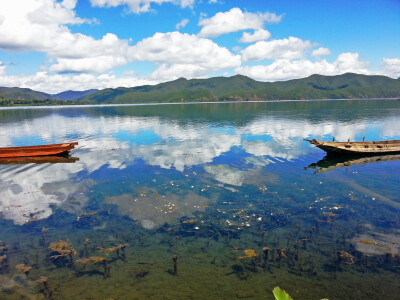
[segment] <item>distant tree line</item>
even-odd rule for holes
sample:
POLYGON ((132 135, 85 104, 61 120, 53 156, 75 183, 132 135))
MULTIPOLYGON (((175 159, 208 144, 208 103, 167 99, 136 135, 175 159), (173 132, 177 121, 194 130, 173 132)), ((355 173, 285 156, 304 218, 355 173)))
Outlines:
POLYGON ((23 106, 41 106, 62 105, 75 105, 80 104, 78 105, 85 104, 85 103, 74 101, 66 101, 49 99, 37 100, 7 99, 0 99, 0 106, 4 107, 23 106))

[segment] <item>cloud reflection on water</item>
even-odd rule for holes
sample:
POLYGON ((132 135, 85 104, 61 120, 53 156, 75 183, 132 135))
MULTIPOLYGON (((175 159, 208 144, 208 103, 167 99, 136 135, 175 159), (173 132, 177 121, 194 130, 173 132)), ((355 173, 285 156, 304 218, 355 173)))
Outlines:
POLYGON ((135 159, 140 159, 153 166, 181 171, 193 166, 204 165, 204 170, 216 180, 224 184, 240 186, 246 181, 246 176, 250 176, 276 159, 293 160, 309 152, 311 148, 302 141, 303 138, 312 137, 329 138, 335 136, 337 140, 354 139, 361 135, 367 136, 372 127, 374 136, 388 138, 395 137, 400 130, 399 118, 395 116, 387 116, 383 119, 377 118, 370 120, 360 119, 355 122, 350 121, 314 120, 307 118, 276 117, 272 115, 257 115, 240 125, 212 122, 193 122, 183 123, 178 120, 162 118, 155 116, 146 117, 138 116, 108 115, 94 116, 84 113, 72 116, 68 115, 61 109, 49 115, 24 120, 0 123, 0 145, 11 146, 15 140, 33 141, 39 138, 49 143, 78 140, 79 144, 78 149, 73 154, 81 159, 73 164, 14 166, 4 166, 0 168, 0 188, 1 192, 0 209, 3 218, 11 220, 16 224, 23 224, 30 218, 43 219, 48 217, 53 213, 52 205, 60 206, 75 194, 86 189, 85 185, 80 185, 77 178, 79 173, 84 172, 90 174, 103 167, 120 170, 135 164, 135 159), (231 162, 213 165, 215 159, 230 151, 234 147, 238 147, 248 155, 243 162, 250 165, 246 170, 230 165, 231 162))

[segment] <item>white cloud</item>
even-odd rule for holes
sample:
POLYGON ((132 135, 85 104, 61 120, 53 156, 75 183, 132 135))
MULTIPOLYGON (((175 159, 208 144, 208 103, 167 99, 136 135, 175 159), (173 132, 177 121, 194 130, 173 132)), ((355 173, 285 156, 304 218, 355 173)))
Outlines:
POLYGON ((196 0, 180 0, 179 3, 180 1, 180 6, 183 8, 188 7, 192 8, 195 1, 196 0))
POLYGON ((256 30, 255 30, 253 34, 247 32, 243 32, 243 34, 240 40, 239 41, 243 43, 251 43, 259 41, 268 39, 271 35, 270 32, 261 28, 256 30))
POLYGON ((66 72, 89 73, 101 73, 105 72, 111 68, 124 65, 128 63, 127 59, 123 57, 119 56, 102 56, 91 57, 78 59, 57 59, 57 63, 50 66, 48 71, 55 72, 66 72))
POLYGON ((75 8, 77 0, 65 0, 60 3, 56 2, 49 0, 51 1, 34 1, 40 5, 35 9, 31 11, 27 14, 27 18, 31 24, 37 24, 46 25, 63 24, 75 24, 90 23, 91 21, 77 17, 73 9, 75 8))
POLYGON ((277 23, 281 21, 282 16, 277 16, 276 14, 268 12, 264 13, 252 13, 244 12, 239 8, 233 8, 226 12, 220 12, 210 18, 200 20, 199 24, 202 28, 198 35, 202 37, 216 37, 228 33, 249 29, 261 29, 265 22, 270 23, 277 23))
MULTIPOLYGON (((182 77, 190 79, 191 78, 205 78, 209 75, 212 70, 195 64, 175 64, 171 65, 163 63, 153 73, 146 77, 148 80, 152 80, 162 82, 174 80, 182 77)), ((213 70, 217 72, 217 69, 213 70)))
POLYGON ((189 22, 189 21, 188 19, 184 19, 176 25, 176 29, 179 30, 180 28, 184 28, 189 22))
POLYGON ((304 59, 298 60, 280 59, 275 61, 271 64, 267 65, 249 66, 238 67, 235 72, 260 80, 272 81, 281 80, 285 80, 297 78, 302 78, 313 74, 330 75, 336 75, 348 72, 363 74, 372 74, 367 69, 369 62, 359 61, 359 53, 341 53, 333 63, 330 63, 325 60, 321 60, 314 62, 304 59))
POLYGON ((0 49, 12 51, 36 51, 46 53, 50 58, 54 58, 58 62, 53 66, 49 68, 53 71, 61 72, 70 71, 101 72, 120 65, 125 61, 131 47, 128 40, 120 40, 116 35, 111 33, 105 34, 102 38, 97 40, 91 37, 78 33, 72 33, 65 24, 75 24, 85 22, 85 20, 76 17, 73 9, 77 1, 73 0, 64 1, 60 3, 54 0, 22 0, 13 2, 3 1, 0 2, 0 11, 5 13, 3 24, 0 27, 0 49), (93 62, 97 59, 101 66, 96 66, 93 62), (80 64, 84 66, 80 68, 76 66, 80 64))
POLYGON ((60 75, 62 74, 51 75, 46 72, 39 72, 33 75, 15 76, 0 76, 0 86, 12 87, 17 86, 23 88, 29 88, 35 90, 53 94, 68 90, 80 91, 90 89, 102 89, 106 88, 129 87, 141 85, 153 84, 158 83, 147 79, 142 79, 128 76, 116 77, 115 75, 107 74, 103 74, 97 76, 90 74, 60 75))
POLYGON ((327 48, 320 47, 320 48, 313 50, 311 55, 315 57, 325 56, 326 55, 330 55, 331 53, 329 49, 327 48))
POLYGON ((283 39, 268 41, 260 41, 246 48, 242 52, 242 61, 257 61, 265 59, 271 59, 275 60, 280 59, 294 59, 301 58, 306 56, 306 52, 310 50, 313 46, 310 41, 305 41, 299 38, 294 37, 291 37, 283 39))
POLYGON ((384 73, 391 77, 395 78, 399 78, 400 76, 400 58, 395 58, 391 59, 387 58, 383 58, 383 61, 381 65, 384 69, 384 73))
POLYGON ((333 64, 336 70, 337 70, 341 73, 349 72, 358 73, 368 74, 369 73, 368 69, 369 63, 360 61, 359 60, 360 57, 358 53, 354 53, 346 52, 348 53, 343 53, 338 56, 336 60, 333 64))
POLYGON ((202 68, 221 69, 240 66, 240 55, 234 55, 226 48, 222 47, 210 40, 201 38, 195 35, 191 35, 178 32, 169 32, 167 33, 157 33, 153 36, 145 39, 137 43, 134 47, 132 54, 133 59, 143 61, 149 61, 158 63, 181 64, 194 64, 202 68))
POLYGON ((130 12, 139 14, 140 13, 147 12, 151 10, 151 4, 154 3, 160 5, 167 2, 174 3, 178 3, 183 8, 188 7, 192 7, 194 3, 194 0, 90 0, 91 4, 98 7, 111 7, 124 6, 128 6, 130 12))
POLYGON ((55 72, 93 72, 102 73, 113 67, 123 65, 135 60, 140 61, 149 61, 160 65, 151 75, 146 78, 123 77, 117 78, 113 75, 106 74, 101 76, 96 76, 87 74, 73 75, 51 75, 46 72, 41 72, 28 76, 0 76, 0 85, 25 87, 51 93, 55 93, 70 89, 75 90, 83 90, 91 88, 111 88, 121 86, 129 87, 169 80, 184 76, 188 78, 197 77, 205 77, 222 69, 238 67, 241 63, 240 56, 232 54, 228 49, 219 46, 211 40, 200 38, 195 35, 184 34, 177 32, 158 33, 139 42, 134 46, 129 46, 128 42, 120 40, 113 34, 107 34, 100 40, 93 40, 86 45, 86 40, 81 40, 77 51, 92 51, 87 55, 56 58, 56 63, 49 66, 48 71, 55 72), (98 46, 92 49, 93 43, 98 46), (97 48, 103 49, 99 52, 97 48))

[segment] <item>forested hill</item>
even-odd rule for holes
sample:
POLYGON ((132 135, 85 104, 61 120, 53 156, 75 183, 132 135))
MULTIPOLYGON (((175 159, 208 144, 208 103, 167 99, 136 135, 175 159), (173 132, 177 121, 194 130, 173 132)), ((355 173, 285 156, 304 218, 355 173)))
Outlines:
POLYGON ((89 90, 83 91, 67 91, 56 94, 49 94, 32 90, 27 88, 7 87, 0 87, 0 106, 6 106, 29 105, 54 105, 75 104, 75 102, 71 102, 93 94, 99 91, 96 89, 89 90))
POLYGON ((242 75, 237 75, 230 77, 218 77, 206 79, 193 79, 189 80, 182 78, 176 80, 155 85, 149 85, 130 88, 122 88, 84 91, 80 92, 68 91, 53 95, 34 91, 29 89, 13 88, 0 88, 0 106, 9 105, 20 105, 34 103, 38 105, 61 104, 65 99, 77 104, 131 103, 166 102, 190 102, 213 101, 246 101, 296 99, 337 99, 368 98, 400 98, 400 80, 382 76, 362 75, 350 73, 341 75, 333 76, 313 75, 306 78, 276 82, 260 82, 242 75))
POLYGON ((0 99, 24 100, 41 100, 50 99, 51 95, 44 93, 35 91, 27 88, 9 87, 0 87, 0 99))
POLYGON ((334 76, 313 75, 307 78, 276 82, 259 82, 245 76, 239 75, 228 77, 218 77, 207 79, 193 79, 189 80, 182 78, 176 80, 155 85, 149 85, 130 88, 104 89, 80 100, 89 103, 135 103, 158 102, 229 101, 269 100, 292 99, 334 99, 369 98, 400 98, 400 80, 393 79, 385 76, 371 76, 348 73, 342 75, 334 76))

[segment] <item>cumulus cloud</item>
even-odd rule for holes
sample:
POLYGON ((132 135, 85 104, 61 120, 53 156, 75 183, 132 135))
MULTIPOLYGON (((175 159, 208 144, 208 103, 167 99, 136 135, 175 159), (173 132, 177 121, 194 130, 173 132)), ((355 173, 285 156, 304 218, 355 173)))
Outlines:
MULTIPOLYGON (((162 33, 157 33, 153 36, 145 39, 132 46, 129 40, 122 40, 112 33, 105 34, 100 40, 78 33, 72 33, 65 24, 73 24, 85 22, 84 20, 76 17, 74 10, 76 0, 67 0, 60 3, 54 0, 22 0, 24 5, 17 4, 7 5, 0 1, 0 11, 8 12, 0 29, 0 48, 8 50, 45 52, 51 59, 50 64, 41 69, 53 72, 64 73, 68 72, 89 73, 103 73, 113 68, 127 64, 135 60, 159 63, 166 63, 171 70, 171 66, 175 64, 186 65, 194 64, 197 66, 188 66, 188 70, 201 70, 201 75, 207 74, 206 67, 212 72, 223 68, 236 67, 240 65, 240 56, 232 54, 229 50, 216 44, 210 40, 200 38, 195 35, 182 34, 178 32, 162 33), (41 20, 38 12, 42 10, 46 13, 41 20)), ((180 1, 181 5, 185 6, 190 5, 191 1, 180 1)), ((187 24, 188 20, 182 20, 181 25, 187 24)), ((106 0, 103 5, 111 5, 106 0)), ((161 72, 155 72, 153 78, 161 72)), ((199 74, 199 71, 188 73, 199 74)))
POLYGON ((21 0, 12 2, 4 1, 0 1, 0 11, 5 13, 3 23, 0 27, 0 49, 12 51, 33 51, 44 52, 51 58, 55 59, 56 65, 50 67, 52 71, 61 72, 73 71, 78 72, 104 72, 105 70, 119 66, 125 62, 128 53, 131 48, 128 40, 120 40, 116 35, 111 33, 105 34, 102 38, 97 40, 89 36, 77 33, 72 33, 66 24, 78 24, 88 21, 75 16, 74 8, 76 3, 76 0, 65 0, 61 3, 54 0, 21 0), (97 66, 93 62, 97 59, 101 66, 97 66), (81 63, 83 67, 76 67, 81 63))
MULTIPOLYGON (((46 72, 41 72, 28 76, 0 76, 0 85, 26 87, 41 91, 53 93, 68 89, 79 90, 93 88, 100 88, 124 86, 130 87, 143 84, 156 83, 181 77, 204 77, 225 68, 232 68, 240 66, 241 62, 240 56, 232 54, 228 49, 222 47, 210 40, 191 35, 178 32, 170 32, 168 33, 157 33, 153 36, 145 39, 132 46, 125 40, 120 40, 113 34, 106 34, 101 40, 95 40, 89 37, 82 38, 75 43, 75 55, 71 53, 63 56, 61 49, 68 49, 69 40, 63 42, 66 48, 52 49, 50 53, 61 55, 55 59, 55 63, 50 65, 46 70, 52 72, 73 72, 77 73, 88 72, 102 73, 114 67, 124 65, 132 61, 149 61, 160 65, 148 78, 117 77, 110 75, 95 76, 87 74, 62 76, 58 75, 50 75, 46 72)), ((75 39, 75 35, 68 34, 67 38, 75 39)))
POLYGON ((295 59, 305 57, 307 52, 312 48, 313 44, 309 41, 305 41, 299 38, 295 37, 291 37, 283 39, 268 41, 260 41, 246 48, 241 52, 243 61, 259 61, 265 59, 271 59, 275 60, 282 59, 295 59))
POLYGON ((368 70, 369 63, 359 60, 359 53, 341 53, 332 64, 325 60, 320 60, 315 62, 305 59, 296 60, 284 59, 279 59, 268 65, 244 66, 236 68, 236 72, 256 79, 270 81, 294 79, 295 78, 302 78, 313 74, 330 75, 336 75, 350 72, 364 74, 371 74, 368 70))
POLYGON ((270 32, 261 28, 262 29, 258 29, 252 34, 247 32, 243 32, 243 34, 240 40, 239 41, 243 43, 251 43, 259 41, 268 39, 271 35, 270 32))
POLYGON ((58 24, 75 24, 90 23, 91 21, 77 17, 73 9, 75 8, 77 0, 65 0, 61 2, 45 1, 36 1, 40 3, 40 6, 35 9, 31 11, 27 15, 27 19, 33 24, 51 25, 58 24))
POLYGON ((147 12, 151 10, 151 4, 153 3, 161 5, 162 3, 166 3, 168 2, 173 3, 177 3, 183 8, 188 7, 192 7, 194 3, 194 0, 90 0, 91 4, 98 7, 108 7, 127 6, 130 12, 139 14, 140 13, 147 12))
POLYGON ((251 29, 261 29, 264 25, 264 23, 280 23, 282 16, 277 16, 276 14, 268 12, 264 13, 254 13, 244 12, 239 8, 233 8, 226 12, 220 12, 210 18, 203 19, 198 23, 202 28, 198 35, 202 37, 216 37, 225 34, 242 30, 251 29))
POLYGON ((106 88, 129 87, 141 85, 153 84, 158 83, 149 79, 144 79, 128 76, 117 77, 117 76, 110 74, 95 75, 91 74, 62 75, 60 74, 52 75, 46 72, 39 72, 33 75, 13 76, 0 76, 0 86, 12 87, 17 86, 23 88, 27 88, 52 94, 70 90, 80 91, 90 89, 102 89, 106 88))
POLYGON ((48 71, 55 72, 66 72, 89 73, 93 72, 97 73, 101 73, 105 72, 111 68, 127 64, 128 62, 126 58, 119 56, 114 57, 110 55, 108 56, 104 55, 102 56, 90 57, 86 58, 76 59, 57 59, 57 63, 50 66, 48 71))
POLYGON ((387 75, 395 78, 399 78, 400 76, 400 58, 395 58, 391 59, 387 58, 383 58, 383 61, 381 65, 384 69, 385 74, 387 74, 387 75))
POLYGON ((330 55, 331 53, 329 49, 327 48, 320 47, 320 48, 313 50, 311 55, 315 57, 318 57, 326 55, 330 55))
POLYGON ((240 66, 240 55, 234 55, 226 48, 222 47, 210 40, 201 38, 195 35, 191 35, 178 32, 169 32, 167 33, 157 33, 153 36, 145 39, 136 44, 132 52, 132 59, 142 61, 150 61, 158 63, 181 64, 194 64, 203 68, 220 69, 240 66))
MULTIPOLYGON (((211 70, 208 68, 202 67, 198 65, 192 64, 176 64, 170 65, 166 63, 159 65, 157 69, 152 73, 148 76, 146 78, 150 80, 159 81, 163 82, 164 81, 169 81, 177 79, 182 77, 185 78, 204 78, 208 76, 211 70)), ((217 71, 217 69, 214 70, 217 71)))
POLYGON ((176 25, 176 29, 179 30, 180 28, 184 28, 189 22, 189 21, 188 19, 184 19, 176 25))

